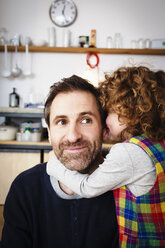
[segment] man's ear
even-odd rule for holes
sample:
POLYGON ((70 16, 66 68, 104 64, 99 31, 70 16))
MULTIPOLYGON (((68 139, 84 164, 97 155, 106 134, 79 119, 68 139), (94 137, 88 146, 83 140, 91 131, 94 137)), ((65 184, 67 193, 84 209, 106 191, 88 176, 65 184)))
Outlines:
POLYGON ((49 128, 47 126, 48 136, 48 140, 51 145, 51 137, 49 128))
POLYGON ((106 142, 108 138, 107 129, 108 128, 104 128, 103 131, 103 141, 106 142))

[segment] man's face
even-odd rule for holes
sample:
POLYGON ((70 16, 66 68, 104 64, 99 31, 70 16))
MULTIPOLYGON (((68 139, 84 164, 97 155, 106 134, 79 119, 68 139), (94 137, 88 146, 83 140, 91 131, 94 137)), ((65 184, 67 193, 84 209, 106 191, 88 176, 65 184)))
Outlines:
POLYGON ((72 170, 76 170, 81 171, 88 170, 91 164, 95 163, 95 159, 100 159, 101 155, 102 137, 102 128, 100 115, 97 106, 94 96, 90 93, 83 91, 74 91, 72 92, 61 93, 56 96, 52 103, 50 111, 50 126, 48 129, 49 137, 55 154, 60 161, 68 168, 72 170))

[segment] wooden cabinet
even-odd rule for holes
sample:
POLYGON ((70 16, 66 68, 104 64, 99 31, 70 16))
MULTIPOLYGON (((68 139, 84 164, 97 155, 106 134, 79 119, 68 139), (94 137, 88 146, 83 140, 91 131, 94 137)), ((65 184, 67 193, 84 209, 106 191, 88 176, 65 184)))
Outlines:
MULTIPOLYGON (((14 179, 19 173, 32 167, 39 163, 47 161, 49 156, 49 151, 53 149, 47 140, 39 142, 17 142, 16 140, 12 141, 5 141, 1 140, 0 143, 0 204, 4 204, 5 199, 11 184, 14 179)), ((12 119, 20 119, 22 118, 27 120, 28 118, 33 119, 41 120, 43 116, 43 110, 33 109, 9 108, 5 108, 1 107, 0 110, 0 116, 4 116, 9 124, 12 119)))
POLYGON ((35 165, 40 163, 40 154, 39 152, 25 151, 14 151, 16 150, 8 151, 2 151, 1 149, 0 154, 0 162, 1 160, 0 167, 0 204, 4 204, 6 196, 9 190, 10 186, 12 182, 19 173, 32 167, 35 165))
MULTIPOLYGON (((40 150, 25 150, 19 149, 21 150, 15 149, 9 150, 1 149, 0 152, 0 205, 3 205, 5 201, 8 192, 11 184, 15 177, 23 171, 24 171, 40 163, 40 150)), ((43 162, 47 162, 49 157, 49 151, 45 151, 43 155, 43 162)))

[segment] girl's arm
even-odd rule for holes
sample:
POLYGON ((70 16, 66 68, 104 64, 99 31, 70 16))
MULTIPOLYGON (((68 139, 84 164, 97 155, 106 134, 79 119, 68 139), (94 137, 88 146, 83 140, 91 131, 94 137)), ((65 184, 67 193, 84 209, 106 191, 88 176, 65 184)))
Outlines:
POLYGON ((126 151, 124 147, 120 144, 115 144, 111 149, 110 153, 106 157, 103 163, 90 175, 86 174, 82 174, 76 171, 72 171, 68 169, 54 156, 48 161, 47 168, 47 173, 55 177, 76 193, 84 197, 88 198, 97 196, 106 192, 107 191, 115 189, 127 184, 131 182, 132 174, 133 174, 132 161, 130 161, 129 156, 126 151))

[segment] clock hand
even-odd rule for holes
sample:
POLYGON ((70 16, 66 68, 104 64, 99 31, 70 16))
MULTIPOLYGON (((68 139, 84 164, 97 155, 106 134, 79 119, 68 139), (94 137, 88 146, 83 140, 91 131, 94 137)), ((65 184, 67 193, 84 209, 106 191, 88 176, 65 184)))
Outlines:
POLYGON ((65 16, 65 12, 64 14, 65 10, 66 5, 65 4, 62 11, 62 15, 65 16))

